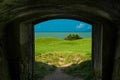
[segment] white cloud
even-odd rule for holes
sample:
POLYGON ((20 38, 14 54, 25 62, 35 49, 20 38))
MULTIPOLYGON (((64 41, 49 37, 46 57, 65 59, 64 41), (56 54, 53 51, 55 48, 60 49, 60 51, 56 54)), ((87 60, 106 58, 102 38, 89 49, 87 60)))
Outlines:
POLYGON ((77 28, 83 28, 84 26, 84 24, 80 23, 80 24, 75 27, 77 28))

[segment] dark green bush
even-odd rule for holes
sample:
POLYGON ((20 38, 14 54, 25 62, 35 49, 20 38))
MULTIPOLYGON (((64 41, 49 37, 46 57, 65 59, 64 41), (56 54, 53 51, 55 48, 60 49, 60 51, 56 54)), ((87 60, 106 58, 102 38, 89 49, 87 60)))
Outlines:
POLYGON ((70 34, 64 39, 67 40, 73 40, 82 39, 82 37, 81 37, 77 34, 70 34))

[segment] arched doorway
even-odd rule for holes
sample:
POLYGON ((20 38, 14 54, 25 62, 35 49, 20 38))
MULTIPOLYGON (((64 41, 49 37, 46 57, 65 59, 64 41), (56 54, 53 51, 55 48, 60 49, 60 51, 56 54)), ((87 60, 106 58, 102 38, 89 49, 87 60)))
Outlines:
POLYGON ((75 80, 76 77, 81 79, 82 77, 84 80, 91 79, 91 80, 93 79, 92 66, 92 59, 91 61, 92 53, 92 25, 89 24, 81 21, 70 19, 51 19, 34 25, 34 35, 35 47, 34 45, 35 53, 35 64, 34 73, 36 78, 42 78, 46 79, 47 78, 53 80, 53 79, 57 80, 61 79, 65 79, 67 80, 71 78, 75 80), (73 75, 75 76, 73 78, 72 74, 73 75), (66 72, 67 74, 65 74, 66 72), (67 75, 68 73, 69 75, 67 75), (70 75, 71 73, 72 75, 70 75))

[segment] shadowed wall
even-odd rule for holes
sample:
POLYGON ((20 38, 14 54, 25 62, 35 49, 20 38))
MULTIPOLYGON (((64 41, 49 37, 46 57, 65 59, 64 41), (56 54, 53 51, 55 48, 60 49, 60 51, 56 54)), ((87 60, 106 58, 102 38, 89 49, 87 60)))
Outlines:
POLYGON ((49 19, 54 18, 70 18, 80 20, 93 24, 96 28, 95 29, 95 33, 98 35, 95 35, 95 44, 94 45, 99 47, 94 48, 95 51, 92 52, 98 52, 93 56, 95 72, 95 76, 97 77, 97 80, 120 80, 120 36, 120 25, 120 1, 118 0, 68 0, 70 1, 62 0, 0 0, 0 80, 30 80, 33 72, 33 63, 34 59, 33 48, 33 24, 49 19), (99 70, 102 69, 101 71, 105 73, 99 75, 99 70), (96 45, 97 42, 101 46, 96 45), (98 29, 98 34, 97 32, 98 29), (112 76, 110 77, 107 76, 112 76))

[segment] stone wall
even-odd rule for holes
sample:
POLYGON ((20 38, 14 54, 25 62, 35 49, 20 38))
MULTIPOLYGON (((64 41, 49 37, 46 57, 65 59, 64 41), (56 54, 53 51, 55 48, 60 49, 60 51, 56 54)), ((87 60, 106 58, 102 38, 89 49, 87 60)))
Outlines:
MULTIPOLYGON (((113 57, 114 60, 112 65, 113 67, 110 72, 112 72, 113 76, 113 80, 120 80, 120 48, 120 36, 119 38, 120 30, 119 26, 120 20, 120 1, 118 0, 68 0, 70 1, 62 0, 0 0, 0 80, 11 80, 9 79, 16 80, 26 80, 31 77, 28 75, 32 75, 32 69, 33 55, 30 50, 32 50, 31 44, 32 40, 28 40, 32 38, 32 34, 26 31, 28 31, 32 32, 32 27, 31 27, 35 20, 35 23, 41 21, 40 19, 45 20, 44 18, 48 19, 47 16, 54 18, 56 18, 52 16, 56 16, 59 18, 66 18, 66 16, 70 18, 80 19, 87 22, 95 24, 97 23, 104 22, 104 28, 108 24, 107 20, 111 23, 113 24, 108 26, 113 27, 114 27, 116 31, 112 31, 116 34, 115 37, 114 44, 112 50, 114 56, 113 57), (27 34, 29 33, 29 37, 27 34), (77 15, 79 16, 74 16, 77 15)), ((107 52, 109 52, 110 48, 107 52)), ((106 44, 109 45, 109 43, 106 44)))

